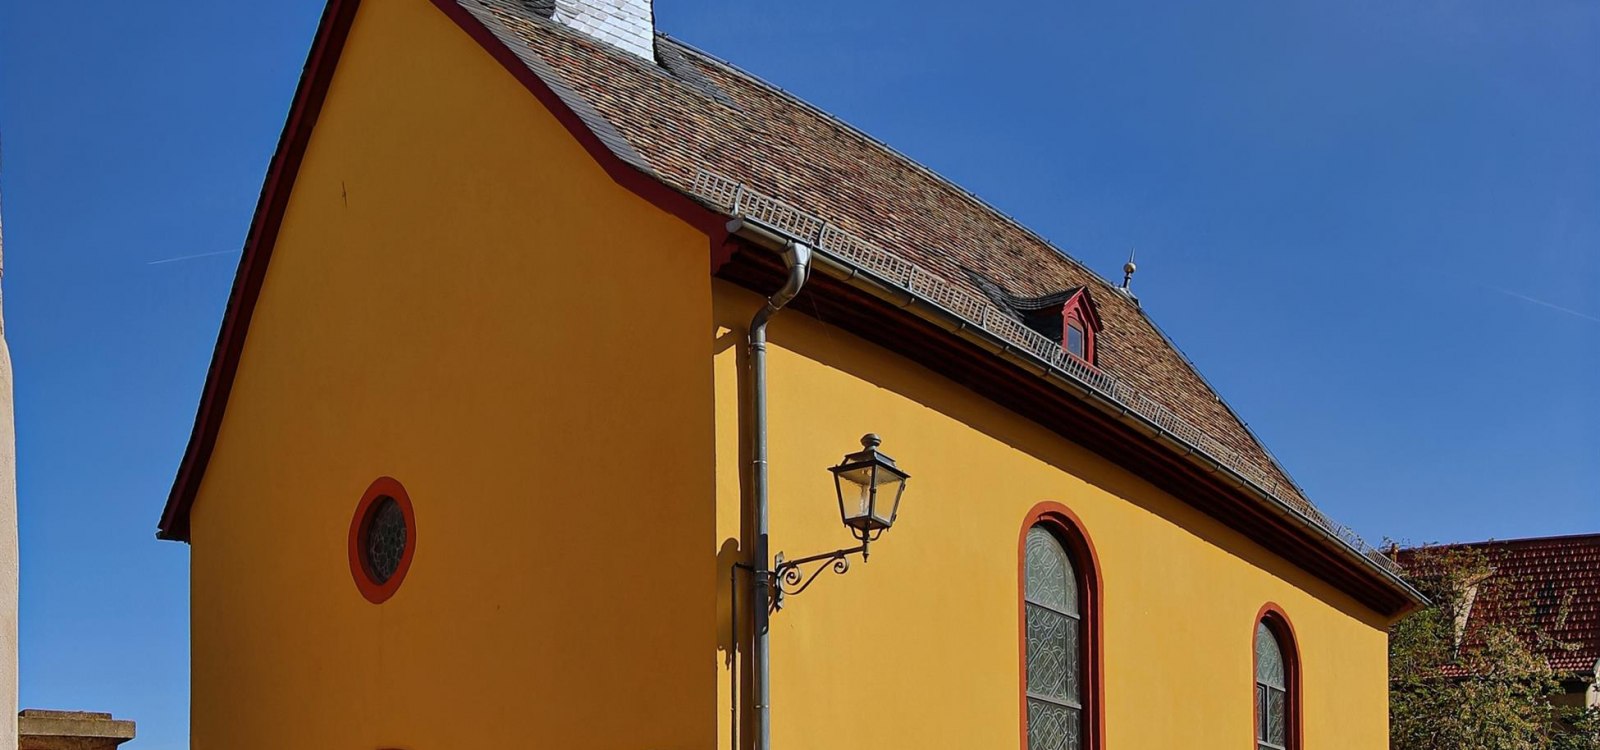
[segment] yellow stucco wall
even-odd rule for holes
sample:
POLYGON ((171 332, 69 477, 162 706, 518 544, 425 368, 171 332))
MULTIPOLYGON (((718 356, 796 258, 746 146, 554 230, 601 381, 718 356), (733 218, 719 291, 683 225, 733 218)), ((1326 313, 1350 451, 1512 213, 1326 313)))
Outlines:
MULTIPOLYGON (((874 546, 871 560, 836 578, 829 572, 774 617, 772 649, 774 747, 781 748, 999 748, 1019 746, 1018 538, 1029 510, 1042 501, 1060 502, 1080 517, 1101 561, 1107 748, 1248 748, 1252 743, 1254 617, 1266 601, 1277 602, 1290 616, 1303 650, 1306 747, 1377 750, 1387 747, 1386 637, 1380 617, 1200 513, 1081 448, 925 369, 793 311, 773 322, 770 366, 772 548, 793 558, 854 544, 839 522, 829 467, 867 431, 881 434, 884 450, 912 475, 897 524, 874 546)), ((717 354, 719 536, 737 537, 741 416, 734 392, 744 356, 735 346, 717 354)), ((716 319, 729 340, 739 340, 758 296, 718 281, 716 319)), ((730 687, 725 677, 719 702, 727 705, 730 687)), ((720 747, 729 748, 731 731, 724 729, 720 747)))
POLYGON ((426 0, 364 0, 308 150, 253 322, 222 431, 192 516, 193 746, 197 750, 353 748, 704 748, 714 744, 714 586, 707 541, 714 533, 707 239, 615 185, 528 92, 426 0), (347 565, 346 536, 356 502, 370 481, 387 473, 407 486, 419 524, 416 560, 395 597, 376 607, 358 595, 347 565))
MULTIPOLYGON (((732 748, 727 568, 741 549, 744 328, 760 297, 707 277, 706 238, 615 185, 539 103, 426 0, 364 0, 301 171, 244 352, 223 428, 193 513, 193 748, 732 748), (363 600, 349 577, 345 537, 360 493, 379 474, 405 483, 419 519, 417 556, 399 593, 380 606, 363 600)), ((1128 473, 924 369, 793 311, 774 322, 771 373, 773 548, 797 556, 847 545, 826 469, 871 430, 914 476, 900 522, 848 576, 824 578, 774 618, 774 735, 778 749, 1015 748, 1018 744, 1017 541, 1023 516, 1040 501, 1058 501, 1078 513, 1099 553, 1104 589, 1108 747, 1244 748, 1250 746, 1252 617, 1270 599, 1289 612, 1303 648, 1308 748, 1385 747, 1385 639, 1379 617, 1128 473)))

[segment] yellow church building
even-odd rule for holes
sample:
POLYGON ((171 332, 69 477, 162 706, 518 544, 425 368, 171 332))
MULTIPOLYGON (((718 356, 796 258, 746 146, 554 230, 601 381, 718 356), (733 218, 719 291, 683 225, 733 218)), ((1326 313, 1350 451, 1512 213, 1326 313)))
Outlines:
POLYGON ((1386 628, 1421 601, 1382 557, 1320 512, 1143 312, 1127 283, 1109 283, 987 204, 850 126, 713 56, 655 32, 650 0, 332 0, 326 9, 253 220, 190 440, 158 531, 192 547, 192 748, 586 748, 627 750, 1140 749, 1374 750, 1387 746, 1386 628))

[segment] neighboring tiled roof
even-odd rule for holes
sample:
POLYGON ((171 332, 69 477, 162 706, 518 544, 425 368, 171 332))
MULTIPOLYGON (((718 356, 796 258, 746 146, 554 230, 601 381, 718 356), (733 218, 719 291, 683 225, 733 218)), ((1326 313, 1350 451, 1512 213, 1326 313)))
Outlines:
POLYGON ((1097 337, 1098 365, 1209 434, 1281 488, 1279 494, 1314 518, 1322 518, 1267 451, 1138 307, 1115 287, 994 208, 890 148, 774 86, 664 35, 656 38, 660 66, 537 17, 516 0, 456 0, 567 100, 573 92, 583 101, 575 108, 587 123, 595 112, 628 143, 627 157, 643 158, 648 174, 689 195, 702 168, 747 183, 894 252, 961 289, 989 297, 966 272, 967 268, 1002 286, 1004 293, 1017 298, 1048 296, 1074 287, 1091 288, 1104 327, 1097 337))
MULTIPOLYGON (((1548 637, 1542 650, 1553 669, 1560 673, 1592 675, 1600 656, 1600 534, 1498 541, 1419 548, 1432 551, 1469 548, 1480 551, 1493 571, 1480 585, 1470 610, 1463 640, 1465 646, 1474 643, 1488 623, 1513 626, 1531 636, 1535 633, 1548 637)), ((1399 563, 1416 565, 1418 549, 1400 551, 1399 563)))

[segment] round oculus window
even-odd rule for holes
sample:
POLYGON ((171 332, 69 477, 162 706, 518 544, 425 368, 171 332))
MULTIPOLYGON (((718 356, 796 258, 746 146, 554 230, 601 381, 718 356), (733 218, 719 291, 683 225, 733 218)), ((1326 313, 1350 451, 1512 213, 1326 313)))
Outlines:
POLYGON ((388 477, 382 477, 372 483, 359 501, 350 529, 349 548, 351 571, 358 589, 372 603, 381 603, 393 595, 403 580, 415 549, 415 522, 409 497, 398 481, 388 477))
POLYGON ((362 551, 364 555, 363 562, 372 578, 380 585, 391 579, 398 568, 406 545, 407 535, 406 521, 397 501, 392 497, 385 495, 376 500, 365 534, 366 540, 362 551))

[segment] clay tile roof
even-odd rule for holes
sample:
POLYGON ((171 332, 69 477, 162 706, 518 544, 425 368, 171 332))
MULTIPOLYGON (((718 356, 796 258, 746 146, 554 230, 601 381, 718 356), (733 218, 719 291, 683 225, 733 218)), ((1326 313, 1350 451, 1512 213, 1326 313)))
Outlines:
MULTIPOLYGON (((1470 548, 1482 552, 1493 572, 1479 586, 1479 592, 1471 607, 1463 640, 1466 645, 1472 644, 1485 625, 1492 623, 1515 627, 1531 636, 1536 633, 1546 636, 1540 649, 1554 670, 1563 674, 1593 675, 1600 658, 1600 534, 1591 534, 1437 546, 1422 549, 1436 550, 1470 548)), ((1398 556, 1403 566, 1414 561, 1419 550, 1402 550, 1398 556)))
POLYGON ((895 253, 964 291, 991 299, 995 290, 979 288, 969 271, 995 283, 1012 299, 1045 297, 1078 287, 1090 288, 1103 325, 1097 339, 1098 366, 1212 436, 1278 489, 1279 496, 1315 519, 1326 521, 1255 437, 1137 305, 1114 286, 998 210, 884 144, 774 86, 662 34, 656 40, 657 62, 650 62, 536 16, 516 0, 456 0, 511 49, 626 161, 691 197, 697 173, 704 169, 750 185, 895 253))

